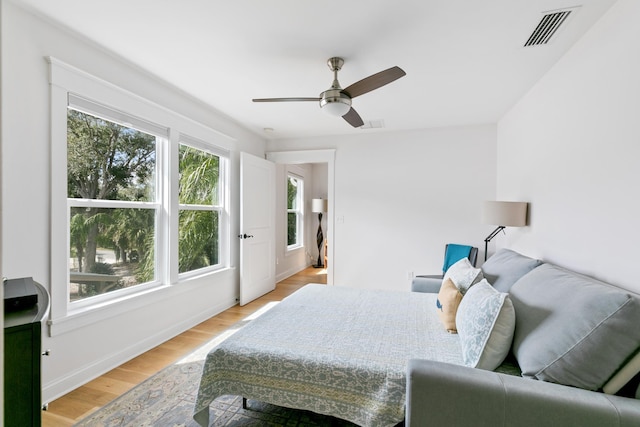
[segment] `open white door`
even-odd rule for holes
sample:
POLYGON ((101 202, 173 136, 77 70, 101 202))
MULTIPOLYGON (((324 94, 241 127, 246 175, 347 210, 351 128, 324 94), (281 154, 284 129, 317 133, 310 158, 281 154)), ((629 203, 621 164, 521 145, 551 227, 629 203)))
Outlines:
POLYGON ((276 224, 275 219, 275 185, 276 169, 274 163, 246 153, 242 152, 240 156, 241 181, 240 232, 240 305, 244 305, 261 296, 275 289, 276 262, 275 253, 276 224))

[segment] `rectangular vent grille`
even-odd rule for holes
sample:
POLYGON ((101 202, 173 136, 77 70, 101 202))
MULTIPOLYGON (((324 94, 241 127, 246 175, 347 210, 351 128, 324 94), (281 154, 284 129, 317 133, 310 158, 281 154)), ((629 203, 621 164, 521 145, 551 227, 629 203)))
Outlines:
POLYGON ((547 44, 560 27, 566 20, 573 10, 565 10, 561 11, 555 12, 544 15, 540 22, 527 41, 524 46, 534 46, 547 44))
POLYGON ((385 127, 384 122, 383 120, 370 120, 372 121, 367 121, 364 125, 359 128, 362 129, 368 129, 379 128, 383 128, 385 127))

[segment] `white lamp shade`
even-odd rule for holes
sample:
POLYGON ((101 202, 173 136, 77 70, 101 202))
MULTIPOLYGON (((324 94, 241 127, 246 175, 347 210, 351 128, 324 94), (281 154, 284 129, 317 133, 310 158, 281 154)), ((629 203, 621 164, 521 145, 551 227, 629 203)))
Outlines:
POLYGON ((317 213, 324 213, 328 211, 328 200, 326 199, 312 199, 312 212, 317 213))
POLYGON ((528 202, 487 201, 485 201, 483 207, 483 215, 482 217, 483 223, 493 225, 519 227, 527 225, 527 212, 528 202))

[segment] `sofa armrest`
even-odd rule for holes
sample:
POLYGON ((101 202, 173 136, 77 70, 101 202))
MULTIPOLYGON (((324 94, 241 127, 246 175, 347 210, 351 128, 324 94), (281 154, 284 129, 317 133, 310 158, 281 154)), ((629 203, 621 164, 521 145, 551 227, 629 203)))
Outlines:
POLYGON ((434 361, 413 359, 408 364, 407 381, 406 421, 407 427, 448 425, 463 426, 640 426, 640 401, 531 379, 434 361))
POLYGON ((433 275, 431 276, 417 276, 412 279, 411 288, 411 292, 434 293, 438 293, 440 289, 442 283, 443 275, 433 275))

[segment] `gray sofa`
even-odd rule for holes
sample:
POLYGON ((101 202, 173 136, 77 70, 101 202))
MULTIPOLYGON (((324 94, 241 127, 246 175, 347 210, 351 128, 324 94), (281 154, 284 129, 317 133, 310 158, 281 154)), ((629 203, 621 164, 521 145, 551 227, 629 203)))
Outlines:
MULTIPOLYGON (((515 330, 509 359, 519 368, 520 376, 421 359, 411 360, 408 366, 407 381, 406 424, 410 426, 640 426, 640 388, 638 382, 640 367, 640 296, 562 268, 527 257, 507 249, 501 249, 482 266, 482 274, 495 289, 509 294, 515 313, 515 330)), ((415 278, 412 284, 413 292, 439 292, 442 279, 415 278)))

